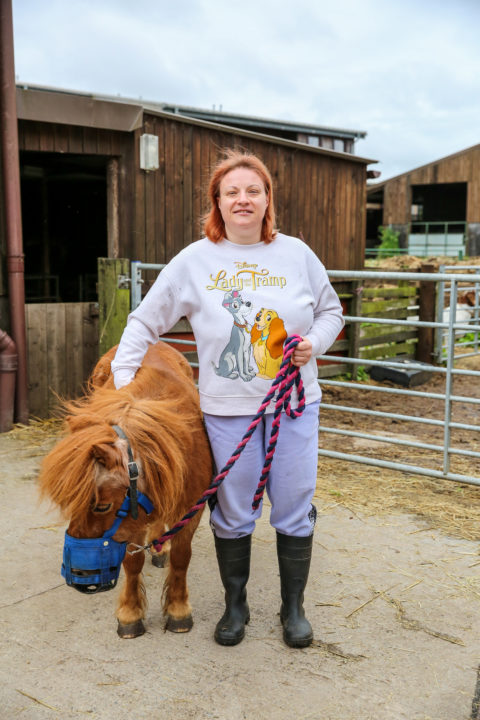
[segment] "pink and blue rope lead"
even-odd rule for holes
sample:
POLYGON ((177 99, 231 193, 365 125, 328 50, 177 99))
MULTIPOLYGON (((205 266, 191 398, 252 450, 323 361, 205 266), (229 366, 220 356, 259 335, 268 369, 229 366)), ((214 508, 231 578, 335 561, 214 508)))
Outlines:
POLYGON ((259 507, 267 483, 274 454, 279 434, 282 409, 290 417, 294 419, 302 415, 305 407, 305 395, 299 367, 292 365, 291 358, 295 349, 302 338, 296 334, 287 338, 285 342, 282 363, 269 391, 235 451, 219 474, 215 477, 208 488, 192 508, 171 528, 158 539, 154 539, 151 543, 159 553, 164 543, 183 528, 205 505, 211 497, 215 494, 248 443, 265 414, 266 410, 277 392, 271 433, 264 464, 252 504, 253 512, 259 507), (295 385, 297 389, 298 404, 296 409, 291 408, 291 394, 295 385))

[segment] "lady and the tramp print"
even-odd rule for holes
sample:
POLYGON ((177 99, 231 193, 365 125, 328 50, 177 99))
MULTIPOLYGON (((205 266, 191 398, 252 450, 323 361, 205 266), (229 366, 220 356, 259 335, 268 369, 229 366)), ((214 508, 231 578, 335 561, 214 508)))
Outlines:
POLYGON ((248 319, 253 309, 251 301, 245 301, 238 290, 235 289, 224 294, 222 305, 232 316, 233 323, 229 340, 220 356, 218 368, 214 363, 214 369, 217 375, 231 379, 239 378, 246 382, 250 381, 255 377, 270 379, 274 379, 282 363, 283 344, 287 336, 283 322, 274 310, 262 308, 256 313, 253 325, 248 319), (256 370, 252 364, 252 354, 257 367, 256 370))
POLYGON ((258 271, 258 264, 251 264, 235 261, 236 271, 229 278, 225 269, 219 270, 216 276, 210 275, 212 284, 206 286, 206 290, 212 290, 219 289, 226 292, 236 290, 240 292, 245 288, 255 291, 258 287, 273 286, 283 288, 287 285, 287 278, 280 276, 270 275, 270 271, 264 268, 258 271))

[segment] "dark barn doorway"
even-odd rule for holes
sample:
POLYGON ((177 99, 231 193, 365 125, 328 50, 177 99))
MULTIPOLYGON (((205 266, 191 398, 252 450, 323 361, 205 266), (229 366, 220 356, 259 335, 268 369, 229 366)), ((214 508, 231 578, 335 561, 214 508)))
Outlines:
POLYGON ((107 157, 38 152, 20 152, 20 161, 23 235, 25 259, 25 293, 27 302, 80 302, 97 300, 97 257, 108 255, 107 244, 107 157))
POLYGON ((463 182, 456 183, 441 183, 426 185, 412 185, 412 222, 462 223, 466 221, 467 183, 463 182))

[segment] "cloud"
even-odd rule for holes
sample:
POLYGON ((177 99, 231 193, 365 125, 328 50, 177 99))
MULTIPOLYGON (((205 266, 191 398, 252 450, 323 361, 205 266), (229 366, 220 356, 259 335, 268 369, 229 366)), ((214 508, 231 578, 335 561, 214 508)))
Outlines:
POLYGON ((202 107, 221 106, 227 111, 368 131, 368 140, 358 142, 357 153, 381 159, 385 177, 480 141, 477 131, 480 99, 480 56, 477 34, 480 23, 480 3, 476 0, 389 0, 336 0, 335 4, 310 0, 246 0, 234 5, 218 0, 148 0, 68 0, 51 0, 46 4, 29 0, 14 0, 16 71, 21 81, 202 107))

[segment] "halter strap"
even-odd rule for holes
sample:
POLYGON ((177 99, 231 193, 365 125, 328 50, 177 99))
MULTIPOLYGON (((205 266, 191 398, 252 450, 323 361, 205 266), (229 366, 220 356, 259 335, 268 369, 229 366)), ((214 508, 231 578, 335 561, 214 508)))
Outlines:
MULTIPOLYGON (((116 518, 111 528, 105 531, 102 537, 108 539, 113 537, 117 531, 121 523, 131 510, 131 497, 128 491, 119 509, 116 514, 116 518)), ((139 492, 137 497, 138 503, 144 510, 147 515, 148 515, 152 512, 154 508, 153 504, 147 496, 140 492, 139 492)))
POLYGON ((137 487, 137 482, 139 475, 138 467, 134 459, 132 450, 128 438, 124 432, 119 426, 114 424, 112 427, 118 436, 122 439, 126 440, 127 444, 128 466, 127 464, 130 483, 128 492, 130 500, 129 507, 133 519, 138 519, 138 507, 139 497, 137 487))

